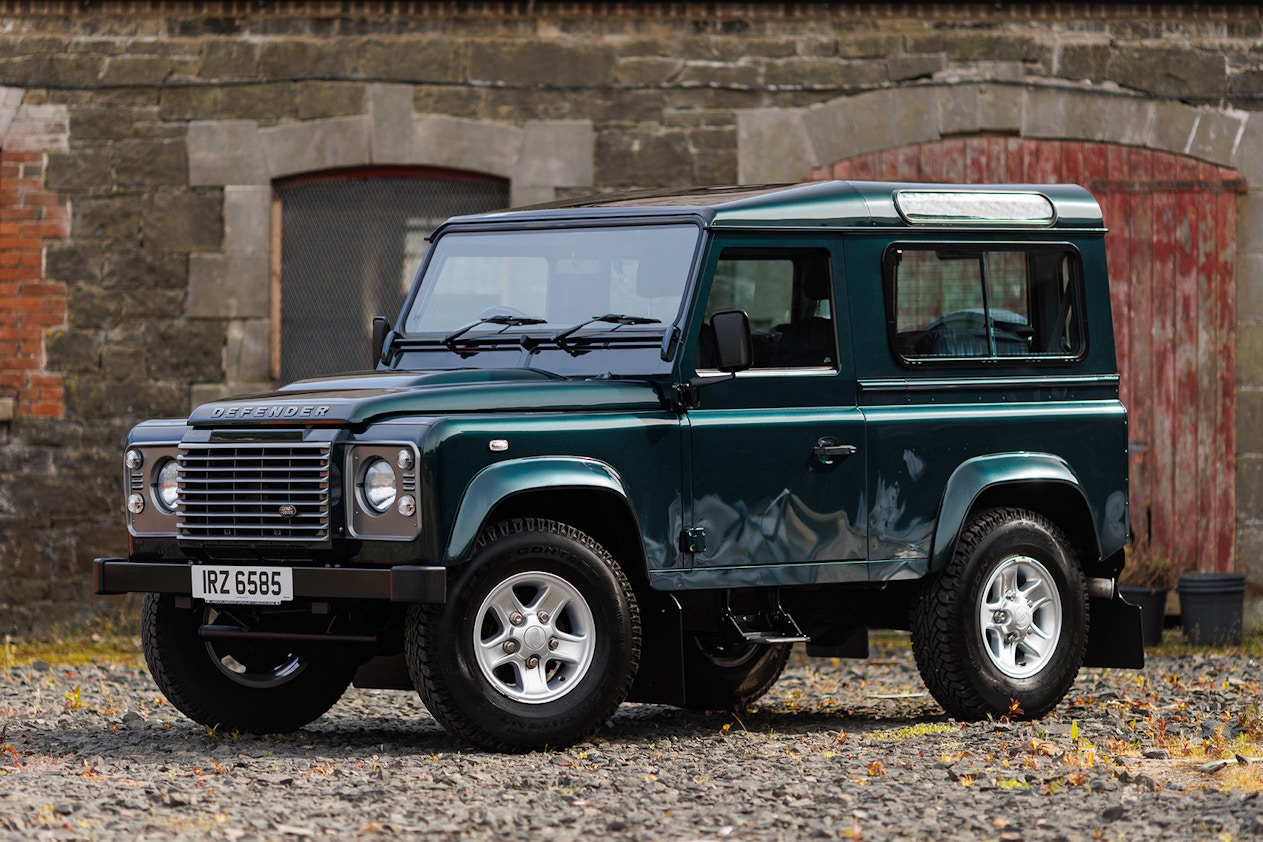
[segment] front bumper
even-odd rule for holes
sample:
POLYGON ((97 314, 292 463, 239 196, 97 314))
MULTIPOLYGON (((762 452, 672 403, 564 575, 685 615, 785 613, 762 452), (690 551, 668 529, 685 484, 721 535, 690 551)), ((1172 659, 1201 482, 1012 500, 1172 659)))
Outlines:
MULTIPOLYGON (((379 569, 308 567, 293 567, 294 598, 323 598, 383 600, 398 603, 443 603, 446 596, 446 567, 397 566, 379 569)), ((117 558, 98 558, 93 561, 95 594, 120 594, 129 592, 191 594, 191 564, 135 562, 117 558)))

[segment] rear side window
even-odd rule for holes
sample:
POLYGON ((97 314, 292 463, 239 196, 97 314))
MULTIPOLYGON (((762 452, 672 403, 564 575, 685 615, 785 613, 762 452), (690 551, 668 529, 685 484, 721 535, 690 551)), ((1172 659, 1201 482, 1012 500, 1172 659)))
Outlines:
POLYGON ((1070 247, 1002 248, 922 245, 893 247, 886 252, 885 264, 890 326, 896 353, 904 361, 981 360, 1008 358, 1080 358, 1085 350, 1082 310, 1081 271, 1077 252, 1070 247))

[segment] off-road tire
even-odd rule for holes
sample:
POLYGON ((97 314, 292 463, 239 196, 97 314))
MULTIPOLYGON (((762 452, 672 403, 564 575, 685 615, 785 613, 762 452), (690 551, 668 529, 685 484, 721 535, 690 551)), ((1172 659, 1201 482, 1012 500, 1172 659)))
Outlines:
POLYGON ((445 603, 410 605, 405 630, 405 652, 411 678, 428 710, 453 734, 491 751, 516 752, 562 747, 588 739, 608 721, 632 687, 640 657, 641 630, 638 606, 628 579, 612 556, 588 535, 566 524, 540 519, 516 519, 492 525, 478 539, 472 558, 454 575, 445 603), (538 649, 542 636, 566 639, 558 655, 583 654, 572 663, 551 661, 548 649, 538 649), (544 621, 535 609, 551 593, 565 594, 564 608, 544 621), (520 628, 510 627, 504 605, 520 605, 520 628), (541 658, 533 675, 522 661, 533 651, 541 658), (500 655, 509 639, 513 639, 513 652, 500 655), (489 662, 503 660, 495 673, 489 662))
POLYGON ((258 734, 288 732, 298 729, 320 717, 337 702, 351 682, 357 663, 338 647, 306 646, 302 648, 273 643, 209 643, 197 636, 209 606, 195 600, 191 608, 179 608, 170 594, 146 594, 143 602, 141 632, 143 652, 152 677, 170 704, 194 721, 217 730, 258 734), (265 665, 269 657, 289 667, 283 672, 251 686, 229 676, 216 661, 216 655, 224 656, 235 651, 243 660, 265 665))
POLYGON ((911 609, 912 646, 918 668, 929 691, 951 716, 964 721, 1005 715, 1017 718, 1039 718, 1056 706, 1072 685, 1085 654, 1089 615, 1084 575, 1068 540, 1056 525, 1039 513, 1003 507, 982 512, 966 526, 951 562, 923 585, 911 609), (994 583, 1004 565, 1022 564, 1030 571, 1046 570, 1048 581, 1027 585, 1047 597, 1051 619, 1044 625, 1056 627, 1056 644, 1045 653, 1030 656, 1030 662, 1019 661, 1006 675, 994 655, 996 627, 988 627, 986 585, 994 583), (985 635, 993 634, 990 651, 985 635))
POLYGON ((746 643, 731 643, 710 637, 694 636, 684 640, 685 708, 692 710, 718 710, 740 712, 767 693, 779 678, 785 667, 793 644, 758 645, 746 643))

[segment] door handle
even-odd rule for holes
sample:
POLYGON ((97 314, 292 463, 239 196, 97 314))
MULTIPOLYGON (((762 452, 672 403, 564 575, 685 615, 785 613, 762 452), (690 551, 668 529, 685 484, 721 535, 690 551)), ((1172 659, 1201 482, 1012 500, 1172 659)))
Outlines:
POLYGON ((813 450, 813 455, 824 462, 828 462, 835 458, 853 455, 857 452, 857 446, 848 444, 839 444, 834 437, 822 437, 818 441, 816 446, 813 450))

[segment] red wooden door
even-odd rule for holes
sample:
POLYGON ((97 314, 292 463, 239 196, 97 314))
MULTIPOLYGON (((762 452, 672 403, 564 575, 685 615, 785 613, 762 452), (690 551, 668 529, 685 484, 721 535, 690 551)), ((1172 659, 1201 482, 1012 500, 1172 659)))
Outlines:
POLYGON ((1080 183, 1100 200, 1109 232, 1107 240, 1114 322, 1123 400, 1129 411, 1131 448, 1130 483, 1133 531, 1169 553, 1184 569, 1233 570, 1235 527, 1235 262, 1236 194, 1245 187, 1234 171, 1168 153, 1096 143, 980 136, 909 146, 840 161, 811 174, 813 178, 980 183, 1080 183))

